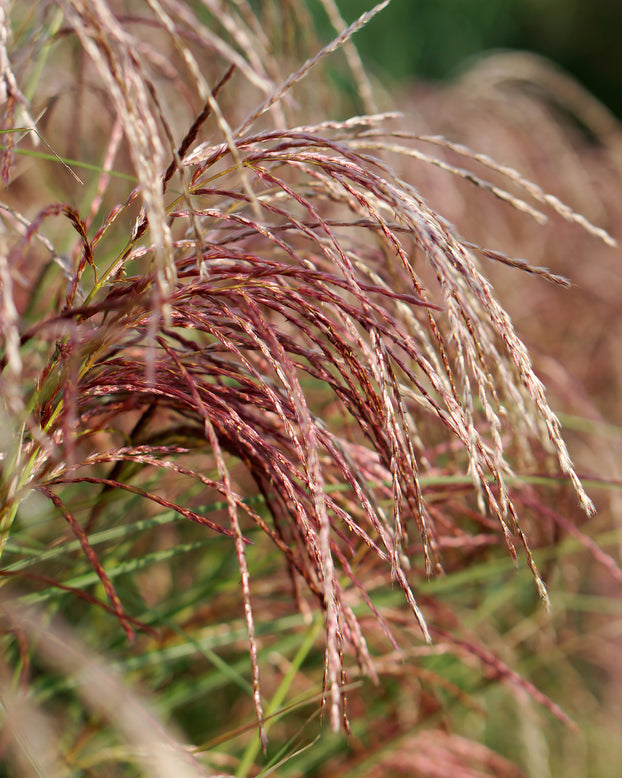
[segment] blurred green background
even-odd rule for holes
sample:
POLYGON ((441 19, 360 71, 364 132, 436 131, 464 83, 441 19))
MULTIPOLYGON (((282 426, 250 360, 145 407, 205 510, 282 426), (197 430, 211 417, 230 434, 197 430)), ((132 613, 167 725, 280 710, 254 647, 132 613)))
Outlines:
MULTIPOLYGON (((440 79, 451 76, 470 58, 485 50, 501 48, 524 49, 544 55, 561 65, 618 115, 622 117, 622 0, 392 0, 391 4, 357 34, 356 42, 364 61, 379 73, 398 79, 413 77, 440 79)), ((337 0, 342 15, 349 23, 374 5, 373 0, 337 0)))

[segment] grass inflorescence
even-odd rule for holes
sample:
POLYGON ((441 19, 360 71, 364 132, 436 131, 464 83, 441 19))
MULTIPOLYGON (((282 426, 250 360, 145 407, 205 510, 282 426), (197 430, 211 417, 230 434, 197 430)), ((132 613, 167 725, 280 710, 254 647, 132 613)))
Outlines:
MULTIPOLYGON (((3 8, 4 150, 1 248, 3 447, 0 535, 6 628, 3 705, 16 742, 14 763, 93 776, 134 763, 153 775, 248 774, 273 727, 283 745, 268 764, 285 771, 320 703, 335 733, 358 726, 361 685, 393 675, 402 659, 416 662, 408 683, 420 685, 420 721, 437 718, 444 698, 469 699, 457 665, 472 663, 572 726, 565 712, 456 616, 439 583, 464 573, 476 593, 479 571, 505 581, 505 562, 489 552, 505 544, 511 561, 530 570, 536 582, 525 613, 538 614, 537 597, 550 605, 537 547, 570 531, 617 577, 616 563, 551 506, 540 484, 547 475, 555 493, 590 516, 595 509, 578 476, 529 355, 481 266, 482 257, 566 287, 564 275, 462 236, 420 193, 412 158, 467 181, 517 213, 540 220, 547 208, 611 245, 610 235, 509 166, 436 135, 409 132, 400 113, 378 112, 351 38, 386 2, 346 27, 332 1, 324 4, 338 38, 293 62, 293 53, 308 44, 296 10, 284 3, 279 34, 249 3, 148 2, 130 12, 105 2, 68 1, 3 8), (322 75, 327 56, 342 49, 365 112, 345 120, 322 75), (176 723, 183 735, 172 733, 122 679, 133 674, 152 691, 165 719, 176 723), (57 695, 72 697, 63 744, 43 712, 57 695), (42 720, 41 743, 24 742, 23 715, 42 720), (149 758, 154 725, 169 747, 160 764, 149 758), (48 615, 59 611, 86 635, 88 647, 48 615), (498 178, 493 182, 441 154, 465 157, 498 178), (306 710, 300 737, 280 734, 306 710), (104 648, 118 663, 114 669, 90 650, 104 648), (54 153, 29 152, 41 137, 54 153), (30 662, 48 668, 40 684, 30 662), (237 742, 258 726, 260 740, 237 742), (114 705, 128 705, 127 717, 115 718, 114 705), (22 700, 14 686, 37 691, 22 700), (203 745, 192 753, 178 738, 203 745)), ((435 730, 407 738, 393 767, 417 750, 421 769, 441 751, 448 775, 462 752, 497 775, 517 775, 508 761, 435 730)), ((379 747, 373 770, 392 769, 379 747)))

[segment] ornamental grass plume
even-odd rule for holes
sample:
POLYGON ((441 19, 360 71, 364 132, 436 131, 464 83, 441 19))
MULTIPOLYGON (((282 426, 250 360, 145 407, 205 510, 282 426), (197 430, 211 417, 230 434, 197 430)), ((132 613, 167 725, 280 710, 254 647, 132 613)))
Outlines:
MULTIPOLYGON (((548 596, 520 519, 521 487, 513 469, 560 469, 586 514, 594 509, 576 474, 530 357, 482 270, 477 256, 495 254, 463 239, 389 160, 389 153, 409 154, 392 112, 317 121, 326 98, 317 75, 329 54, 345 46, 355 82, 366 85, 350 38, 389 1, 380 3, 288 75, 283 69, 303 34, 288 3, 284 8, 282 59, 261 16, 247 2, 194 4, 165 0, 140 4, 135 12, 102 0, 4 6, 5 145, 2 253, 3 398, 9 435, 4 452, 1 523, 4 577, 30 592, 31 601, 55 586, 115 615, 129 638, 164 627, 125 603, 93 538, 129 516, 146 520, 172 515, 199 526, 207 539, 223 538, 236 561, 252 671, 252 697, 266 747, 251 548, 275 548, 291 584, 291 609, 322 609, 325 635, 324 700, 333 730, 342 726, 347 653, 371 678, 377 675, 360 614, 366 605, 397 650, 389 619, 369 594, 378 577, 400 589, 425 642, 444 632, 418 598, 418 585, 446 568, 446 549, 504 542, 517 563, 523 554, 544 601, 548 596), (48 502, 77 543, 35 527, 38 550, 34 558, 20 542, 21 513, 33 492, 48 502), (60 542, 73 560, 78 549, 96 574, 99 592, 45 564, 60 542), (85 182, 79 185, 53 156, 46 169, 27 145, 35 132, 27 112, 39 118, 36 131, 85 182), (457 476, 458 490, 444 505, 426 484, 457 476)), ((562 209, 513 171, 495 166, 525 196, 485 187, 512 206, 537 216, 532 199, 562 209)), ((565 278, 524 263, 519 268, 565 286, 565 278)), ((574 214, 573 219, 605 241, 609 235, 574 214)), ((325 3, 336 26, 341 24, 333 3, 325 3)), ((129 550, 139 570, 141 544, 129 550)))
MULTIPOLYGON (((538 56, 522 52, 497 52, 480 57, 443 88, 433 90, 420 85, 402 97, 407 113, 417 115, 416 134, 427 139, 413 144, 419 152, 433 148, 442 158, 439 163, 476 175, 483 170, 497 183, 499 179, 471 149, 477 149, 521 172, 539 187, 539 202, 547 192, 552 205, 560 199, 619 238, 622 134, 618 120, 567 74, 538 56), (537 127, 538 143, 533 143, 533 127, 537 127), (440 135, 453 140, 442 145, 440 135)), ((563 226, 563 220, 576 217, 567 209, 552 215, 544 229, 532 229, 532 223, 498 199, 479 197, 482 219, 469 218, 474 185, 463 177, 434 175, 428 164, 411 159, 408 171, 404 162, 399 169, 401 176, 416 175, 419 189, 431 204, 443 205, 443 213, 467 239, 490 248, 500 244, 507 255, 526 257, 532 265, 546 264, 553 273, 572 276, 572 288, 562 295, 548 295, 549 285, 525 279, 529 294, 515 284, 512 276, 492 261, 485 269, 532 350, 541 350, 551 366, 553 355, 561 368, 575 377, 567 386, 539 359, 538 368, 561 408, 580 397, 586 414, 589 398, 599 397, 600 408, 592 408, 592 415, 602 420, 619 417, 620 379, 614 366, 619 362, 620 329, 618 311, 619 285, 617 281, 618 253, 605 241, 594 241, 586 230, 563 226), (586 349, 572 349, 577 342, 586 343, 586 349)))

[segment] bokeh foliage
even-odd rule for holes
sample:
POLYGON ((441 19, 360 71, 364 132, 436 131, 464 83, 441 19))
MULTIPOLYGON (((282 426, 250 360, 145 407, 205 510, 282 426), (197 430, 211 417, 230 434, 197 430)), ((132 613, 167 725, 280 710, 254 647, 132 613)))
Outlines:
MULTIPOLYGON (((504 48, 527 50, 546 56, 566 69, 618 114, 622 116, 622 98, 619 86, 622 63, 619 32, 622 27, 622 4, 608 0, 585 2, 579 0, 393 0, 385 12, 357 36, 357 45, 365 61, 393 79, 444 79, 454 74, 469 59, 487 50, 504 48)), ((363 5, 359 0, 341 0, 339 6, 346 20, 350 21, 360 13, 363 5)), ((308 0, 321 20, 320 0, 308 0)))

